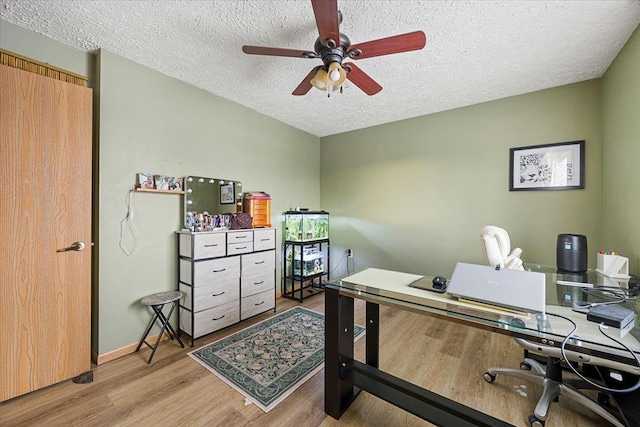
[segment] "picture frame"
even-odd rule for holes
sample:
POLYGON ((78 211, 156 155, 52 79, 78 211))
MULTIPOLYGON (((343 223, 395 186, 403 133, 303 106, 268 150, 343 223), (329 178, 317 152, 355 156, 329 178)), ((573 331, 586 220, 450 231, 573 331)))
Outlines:
POLYGON ((168 185, 168 190, 171 191, 183 191, 184 189, 183 182, 183 178, 182 177, 178 177, 170 176, 171 177, 167 177, 168 185))
POLYGON ((163 175, 154 175, 155 187, 158 190, 167 191, 169 190, 169 186, 167 176, 163 175))
POLYGON ((233 182, 228 184, 220 184, 220 204, 231 204, 235 203, 235 195, 234 186, 233 182))
POLYGON ((154 180, 154 175, 150 173, 138 173, 138 188, 146 190, 155 189, 154 180))
POLYGON ((585 140, 522 147, 510 148, 510 172, 509 191, 559 190, 583 189, 585 185, 585 140))

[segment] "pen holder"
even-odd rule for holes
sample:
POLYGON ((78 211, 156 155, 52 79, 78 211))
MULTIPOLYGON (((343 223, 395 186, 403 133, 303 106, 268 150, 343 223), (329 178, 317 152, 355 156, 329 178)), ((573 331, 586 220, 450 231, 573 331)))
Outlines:
POLYGON ((612 278, 623 278, 627 279, 630 278, 629 273, 629 262, 628 258, 617 255, 610 255, 598 253, 597 256, 597 266, 596 271, 599 273, 612 278))

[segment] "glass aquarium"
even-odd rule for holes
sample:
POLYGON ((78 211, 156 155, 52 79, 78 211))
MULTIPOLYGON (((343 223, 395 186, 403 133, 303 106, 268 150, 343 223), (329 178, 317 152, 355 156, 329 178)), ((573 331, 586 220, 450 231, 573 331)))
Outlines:
POLYGON ((303 242, 326 239, 329 239, 329 213, 324 211, 289 211, 284 213, 285 221, 285 241, 303 242))

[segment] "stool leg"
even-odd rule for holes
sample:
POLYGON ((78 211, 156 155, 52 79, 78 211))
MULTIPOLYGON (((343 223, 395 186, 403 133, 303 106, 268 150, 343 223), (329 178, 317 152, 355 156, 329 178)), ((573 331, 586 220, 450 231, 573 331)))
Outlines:
POLYGON ((167 331, 171 339, 175 338, 180 344, 183 349, 184 345, 179 336, 177 332, 175 331, 170 323, 170 319, 172 314, 174 310, 177 306, 179 302, 179 300, 176 301, 174 301, 172 306, 167 316, 165 318, 163 313, 164 320, 163 318, 163 320, 166 324, 167 328, 167 331))
POLYGON ((156 314, 154 319, 160 319, 162 325, 155 344, 153 345, 151 354, 146 364, 150 364, 160 342, 163 334, 166 328, 166 324, 168 323, 168 319, 164 315, 162 311, 163 305, 152 305, 152 308, 156 314))
POLYGON ((155 344, 152 348, 152 351, 147 363, 150 364, 153 357, 161 340, 163 334, 166 329, 167 332, 172 340, 174 336, 180 344, 183 349, 184 345, 177 334, 173 329, 171 325, 169 320, 173 312, 179 301, 177 300, 173 302, 173 303, 169 312, 168 316, 165 316, 162 310, 165 304, 159 305, 152 305, 152 308, 156 314, 154 321, 157 317, 161 322, 161 328, 157 339, 155 344))
POLYGON ((138 352, 145 341, 151 329, 155 323, 158 318, 157 314, 155 314, 153 318, 151 320, 137 347, 135 351, 138 352))

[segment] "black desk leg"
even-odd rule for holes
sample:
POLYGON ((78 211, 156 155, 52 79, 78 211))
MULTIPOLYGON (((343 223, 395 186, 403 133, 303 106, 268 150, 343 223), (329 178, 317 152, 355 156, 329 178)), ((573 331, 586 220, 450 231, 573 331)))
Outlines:
POLYGON ((325 412, 336 419, 340 417, 359 393, 359 390, 341 379, 339 372, 342 365, 353 360, 354 352, 354 299, 339 295, 339 290, 325 288, 325 295, 325 412))
POLYGON ((368 301, 366 304, 366 365, 377 368, 379 367, 379 305, 368 301))

